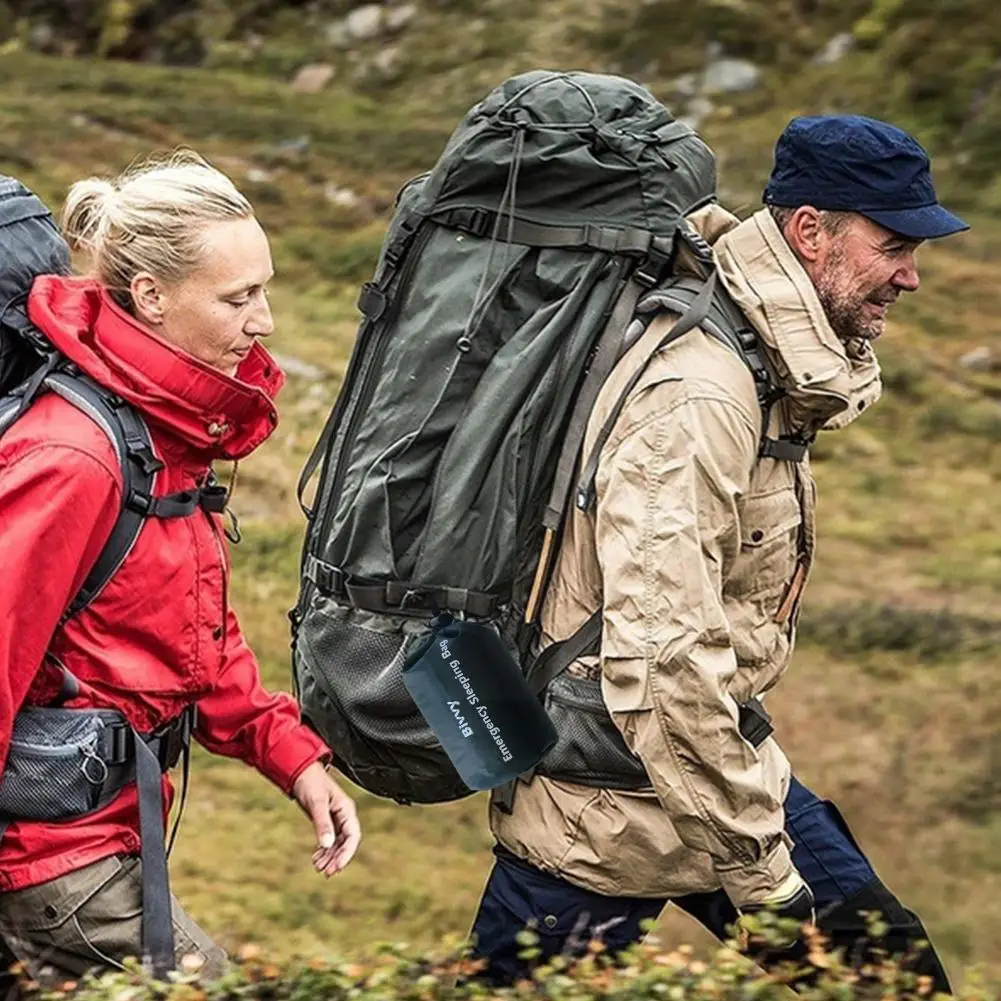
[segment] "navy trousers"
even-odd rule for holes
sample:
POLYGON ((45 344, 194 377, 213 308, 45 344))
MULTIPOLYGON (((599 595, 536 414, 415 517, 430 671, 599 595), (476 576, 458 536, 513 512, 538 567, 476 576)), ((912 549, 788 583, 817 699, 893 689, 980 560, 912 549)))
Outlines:
MULTIPOLYGON (((488 881, 473 928, 474 956, 488 960, 482 978, 494 984, 510 983, 529 972, 526 963, 518 958, 517 934, 530 925, 538 936, 542 958, 581 951, 589 940, 600 937, 612 955, 642 938, 642 923, 656 917, 669 901, 687 912, 722 940, 738 915, 723 890, 668 899, 611 897, 584 890, 557 876, 538 869, 499 846, 495 849, 496 861, 488 881)), ((885 890, 833 804, 822 800, 793 778, 785 804, 786 830, 794 843, 793 862, 815 894, 817 912, 836 912, 839 904, 864 896, 869 901, 874 887, 885 893, 884 912, 901 905, 885 890)), ((917 918, 901 908, 902 921, 917 918)))

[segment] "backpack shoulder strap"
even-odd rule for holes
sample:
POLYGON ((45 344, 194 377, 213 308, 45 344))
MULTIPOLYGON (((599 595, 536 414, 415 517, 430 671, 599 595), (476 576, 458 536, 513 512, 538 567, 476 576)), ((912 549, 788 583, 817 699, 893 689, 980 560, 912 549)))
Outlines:
MULTIPOLYGON (((585 511, 594 501, 594 483, 600 453, 623 409, 626 399, 639 380, 648 362, 659 350, 697 326, 733 350, 744 362, 753 376, 759 405, 762 411, 762 439, 758 455, 794 462, 803 461, 809 442, 790 438, 772 439, 767 436, 771 407, 784 395, 761 347, 758 335, 713 272, 708 279, 683 278, 648 295, 638 307, 638 313, 651 316, 663 310, 679 314, 679 319, 660 341, 628 383, 599 433, 580 479, 577 501, 578 507, 585 511)), ((581 656, 597 653, 600 647, 601 610, 591 615, 572 636, 547 648, 530 667, 528 681, 534 692, 541 692, 572 663, 581 656)), ((627 351, 646 328, 644 324, 637 329, 629 328, 627 351)))
MULTIPOLYGON (((748 368, 753 378, 758 402, 762 415, 762 435, 758 456, 793 462, 803 462, 812 439, 798 435, 771 438, 768 434, 772 406, 785 395, 761 345, 759 336, 721 281, 717 283, 712 303, 701 326, 705 331, 737 354, 748 368)), ((641 312, 655 312, 666 310, 682 313, 689 308, 699 292, 701 283, 698 279, 683 278, 650 294, 639 307, 641 312)))
POLYGON ((716 272, 712 271, 706 281, 696 279, 696 290, 690 301, 680 309, 680 317, 665 334, 630 378, 602 426, 591 449, 578 483, 576 505, 582 511, 588 510, 595 501, 595 481, 601 453, 610 436, 631 392, 639 382, 648 363, 659 351, 691 330, 704 324, 711 308, 717 283, 716 272))
POLYGON ((137 410, 117 395, 82 373, 58 354, 50 354, 40 369, 9 395, 0 399, 0 435, 10 428, 42 392, 54 393, 91 418, 104 433, 113 447, 122 475, 122 507, 105 546, 77 594, 61 619, 63 623, 88 606, 101 592, 132 550, 146 519, 153 517, 163 519, 188 517, 199 508, 208 513, 223 513, 227 510, 228 492, 211 474, 198 487, 161 497, 155 496, 157 474, 164 468, 163 462, 156 457, 148 427, 137 410))
POLYGON ((138 412, 119 398, 92 380, 70 369, 56 372, 46 377, 45 386, 90 417, 107 436, 115 451, 123 477, 121 510, 106 544, 77 594, 62 617, 64 622, 84 609, 97 597, 130 553, 149 514, 157 474, 164 466, 155 456, 149 431, 138 412))

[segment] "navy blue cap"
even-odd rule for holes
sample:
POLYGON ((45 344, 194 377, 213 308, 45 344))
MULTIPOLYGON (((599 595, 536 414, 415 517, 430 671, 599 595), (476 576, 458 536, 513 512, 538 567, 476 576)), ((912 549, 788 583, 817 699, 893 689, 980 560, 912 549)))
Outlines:
POLYGON ((938 204, 932 182, 929 156, 913 136, 890 124, 856 114, 794 117, 776 143, 774 167, 763 197, 764 203, 792 207, 811 205, 819 209, 860 213, 884 227, 910 239, 921 240, 947 236, 968 229, 968 224, 938 204))

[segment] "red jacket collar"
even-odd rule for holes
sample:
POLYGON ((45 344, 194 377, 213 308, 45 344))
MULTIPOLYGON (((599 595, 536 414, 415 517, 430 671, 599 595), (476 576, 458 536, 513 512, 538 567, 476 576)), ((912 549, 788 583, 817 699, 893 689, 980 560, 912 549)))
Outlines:
POLYGON ((47 275, 35 279, 27 305, 30 319, 58 349, 88 375, 136 407, 149 422, 180 438, 208 459, 239 459, 249 454, 269 436, 278 423, 274 398, 284 382, 284 376, 269 354, 258 342, 231 378, 167 342, 118 306, 96 280, 47 275))

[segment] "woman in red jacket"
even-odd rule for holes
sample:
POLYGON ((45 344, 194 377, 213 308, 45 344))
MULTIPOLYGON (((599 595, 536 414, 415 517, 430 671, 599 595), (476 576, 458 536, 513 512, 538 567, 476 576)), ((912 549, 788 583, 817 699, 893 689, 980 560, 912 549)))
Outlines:
MULTIPOLYGON (((7 760, 15 714, 27 706, 49 706, 74 678, 69 708, 117 710, 138 734, 156 733, 196 705, 194 736, 208 750, 248 762, 298 802, 311 819, 317 837, 314 868, 328 876, 345 867, 361 837, 353 802, 325 772, 328 749, 301 721, 290 696, 266 692, 227 595, 228 562, 221 515, 200 508, 185 517, 149 518, 119 569, 84 611, 63 621, 64 613, 108 539, 122 505, 122 466, 106 433, 85 413, 52 392, 42 394, 0 439, 0 766, 7 760)), ((72 186, 63 219, 67 240, 91 256, 93 278, 46 276, 35 280, 28 303, 29 318, 73 365, 135 409, 147 424, 158 463, 155 497, 174 495, 204 486, 214 459, 241 460, 265 440, 278 422, 273 399, 284 378, 260 342, 274 329, 266 291, 273 271, 268 241, 246 200, 226 177, 193 154, 132 169, 113 183, 91 179, 72 186)), ((44 981, 73 978, 89 968, 117 966, 124 957, 143 954, 143 881, 137 785, 127 784, 106 806, 72 820, 10 822, 0 842, 0 935, 10 953, 44 981)), ((197 954, 209 974, 219 971, 226 957, 173 901, 175 955, 197 954)))

